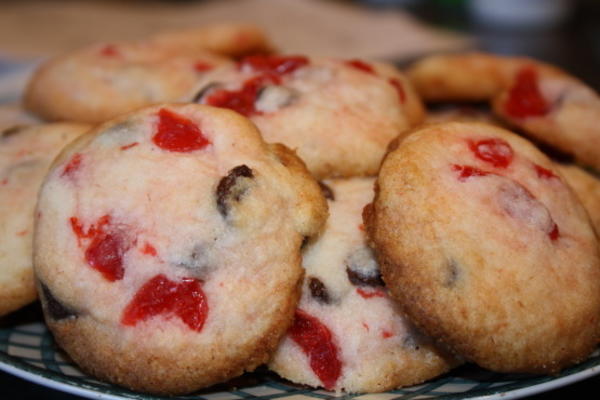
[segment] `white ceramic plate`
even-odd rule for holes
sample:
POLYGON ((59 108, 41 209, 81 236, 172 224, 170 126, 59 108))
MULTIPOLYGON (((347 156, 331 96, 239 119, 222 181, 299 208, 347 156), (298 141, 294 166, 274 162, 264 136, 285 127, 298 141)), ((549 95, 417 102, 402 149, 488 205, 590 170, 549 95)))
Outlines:
MULTIPOLYGON (((30 307, 27 316, 12 318, 0 327, 0 369, 35 383, 73 394, 93 399, 159 399, 164 398, 137 393, 109 384, 98 381, 84 374, 57 348, 51 335, 41 320, 41 311, 35 310, 32 316, 30 307)), ((546 391, 578 381, 600 373, 600 350, 597 350, 587 361, 563 371, 558 377, 499 374, 483 370, 471 365, 461 367, 435 380, 420 385, 379 394, 361 395, 345 395, 344 399, 384 400, 421 399, 513 399, 546 391)), ((333 393, 320 390, 313 390, 284 381, 266 370, 260 370, 254 373, 245 375, 227 384, 217 386, 191 395, 176 397, 167 399, 230 400, 246 399, 265 400, 281 399, 286 400, 326 400, 340 397, 333 393)))

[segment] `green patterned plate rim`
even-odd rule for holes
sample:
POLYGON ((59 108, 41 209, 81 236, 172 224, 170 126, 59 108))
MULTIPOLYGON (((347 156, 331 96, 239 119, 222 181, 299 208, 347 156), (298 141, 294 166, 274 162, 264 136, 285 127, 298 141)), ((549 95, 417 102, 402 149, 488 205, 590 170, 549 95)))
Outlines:
POLYGON ((600 349, 595 351, 586 361, 565 370, 557 377, 494 373, 469 365, 461 367, 445 375, 424 384, 383 393, 358 395, 338 394, 292 384, 279 378, 265 369, 261 369, 230 382, 186 396, 172 397, 152 396, 135 392, 96 380, 80 371, 56 345, 51 334, 41 320, 0 325, 0 370, 38 384, 69 393, 92 399, 141 399, 232 400, 244 399, 277 400, 319 400, 342 399, 375 400, 440 399, 514 399, 539 393, 567 385, 600 373, 600 349))

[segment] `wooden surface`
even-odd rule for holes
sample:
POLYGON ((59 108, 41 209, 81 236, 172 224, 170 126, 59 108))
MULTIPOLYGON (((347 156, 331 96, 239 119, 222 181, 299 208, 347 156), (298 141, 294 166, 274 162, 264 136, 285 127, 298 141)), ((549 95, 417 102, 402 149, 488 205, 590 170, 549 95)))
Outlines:
POLYGON ((15 59, 28 59, 52 55, 93 42, 128 39, 138 39, 155 32, 195 26, 217 21, 236 21, 253 22, 266 29, 278 47, 287 52, 348 57, 375 58, 398 60, 430 52, 462 48, 472 43, 466 36, 434 29, 424 25, 407 13, 399 10, 378 11, 354 6, 349 2, 316 0, 228 0, 196 1, 131 1, 3 0, 0 7, 0 57, 15 59))

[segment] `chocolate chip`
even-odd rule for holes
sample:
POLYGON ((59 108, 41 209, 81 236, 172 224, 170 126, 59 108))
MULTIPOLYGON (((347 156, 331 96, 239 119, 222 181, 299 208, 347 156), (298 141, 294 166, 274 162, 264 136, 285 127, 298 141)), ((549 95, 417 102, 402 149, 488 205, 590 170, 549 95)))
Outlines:
POLYGON ((445 287, 451 288, 455 286, 460 276, 460 269, 458 263, 454 259, 450 259, 446 266, 447 270, 446 277, 444 283, 445 287))
POLYGON ((216 193, 217 197, 217 206, 219 213, 226 218, 229 213, 232 203, 239 202, 248 189, 248 180, 254 178, 253 171, 245 165, 241 165, 234 168, 224 177, 219 182, 216 193))
POLYGON ((318 182, 318 183, 322 193, 324 197, 332 201, 335 201, 335 196, 333 190, 327 185, 321 181, 318 182))
POLYGON ((196 103, 202 103, 204 97, 211 91, 221 86, 222 86, 222 84, 217 82, 211 82, 200 89, 194 97, 193 97, 191 102, 196 103))
POLYGON ((20 125, 17 125, 10 127, 3 130, 0 134, 0 138, 4 139, 8 139, 8 138, 16 135, 25 130, 26 126, 20 125))
POLYGON ((207 243, 199 243, 192 247, 191 251, 185 253, 185 255, 170 261, 176 266, 192 270, 194 270, 194 274, 197 275, 201 273, 201 271, 205 272, 211 269, 212 261, 211 263, 210 252, 211 246, 207 243))
POLYGON ((316 299, 319 303, 324 304, 330 304, 331 300, 326 287, 321 280, 315 277, 308 277, 308 286, 310 290, 312 297, 316 299))
POLYGON ((74 310, 60 302, 52 293, 46 285, 42 283, 41 286, 42 290, 42 294, 45 300, 46 310, 50 318, 56 321, 67 319, 76 318, 78 315, 74 310))
POLYGON ((307 236, 303 236, 303 237, 300 248, 303 249, 307 246, 311 239, 311 237, 307 236))
POLYGON ((362 247, 351 254, 346 260, 346 270, 349 281, 356 286, 383 286, 384 284, 376 262, 371 250, 367 247, 362 247))

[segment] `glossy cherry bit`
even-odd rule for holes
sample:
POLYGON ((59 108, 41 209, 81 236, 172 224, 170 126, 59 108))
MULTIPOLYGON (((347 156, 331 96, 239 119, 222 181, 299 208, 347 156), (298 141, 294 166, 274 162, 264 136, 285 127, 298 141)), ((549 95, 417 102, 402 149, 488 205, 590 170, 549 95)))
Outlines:
POLYGON ((120 56, 120 52, 119 52, 117 47, 113 44, 106 44, 100 51, 101 55, 108 57, 115 57, 120 56))
POLYGON ((388 83, 392 85, 395 89, 398 95, 398 96, 400 103, 404 104, 406 101, 406 94, 402 84, 399 80, 394 78, 389 78, 388 83))
POLYGON ((111 224, 111 216, 105 215, 100 218, 86 230, 76 217, 70 217, 70 223, 71 227, 78 239, 79 245, 85 239, 89 240, 84 255, 86 262, 93 268, 102 274, 105 279, 112 282, 122 279, 124 275, 125 271, 123 263, 123 257, 132 244, 128 236, 119 229, 111 224))
POLYGON ((357 288, 356 291, 359 295, 365 299, 368 299, 376 297, 385 297, 385 293, 384 291, 380 289, 366 290, 362 288, 357 288))
POLYGON ((159 274, 147 281, 136 293, 123 312, 121 322, 124 326, 134 326, 141 322, 156 316, 161 315, 167 318, 177 317, 193 331, 200 332, 203 327, 209 311, 207 300, 201 287, 203 282, 193 278, 184 278, 177 282, 170 280, 164 274, 159 274))
POLYGON ((75 174, 80 168, 81 167, 83 156, 79 153, 77 153, 73 155, 69 161, 65 166, 61 174, 62 177, 68 177, 72 178, 75 174))
POLYGON ((534 168, 536 172, 538 177, 544 179, 550 179, 554 178, 559 179, 558 175, 557 175, 552 171, 541 166, 537 164, 534 164, 534 168))
POLYGON ((345 61, 345 64, 354 68, 373 75, 377 75, 373 67, 369 64, 361 60, 357 59, 351 59, 353 60, 349 60, 345 61))
POLYGON ((163 107, 158 113, 159 120, 157 126, 156 131, 152 139, 155 144, 162 149, 174 152, 189 152, 201 149, 205 147, 210 143, 208 139, 204 137, 198 126, 194 122, 183 116, 175 113, 163 107))
POLYGON ((213 69, 215 67, 211 64, 203 61, 198 61, 193 66, 195 71, 200 72, 205 72, 213 69))
POLYGON ((464 181, 469 178, 475 176, 485 176, 489 174, 489 172, 480 169, 472 166, 464 165, 452 164, 452 170, 459 173, 458 177, 459 181, 464 181))
POLYGON ((297 343, 308 357, 310 366, 313 371, 321 381, 324 387, 329 390, 333 389, 341 373, 342 364, 338 356, 338 350, 333 340, 332 334, 326 326, 317 318, 300 309, 296 309, 295 316, 293 324, 289 331, 290 336, 295 343, 297 343))
POLYGON ((287 56, 275 55, 253 55, 245 57, 239 62, 238 67, 240 70, 244 70, 248 69, 254 72, 259 72, 265 74, 277 75, 279 76, 291 73, 296 70, 309 64, 309 60, 306 56, 292 55, 287 56))
POLYGON ((490 164, 497 168, 507 168, 513 160, 514 154, 513 150, 509 143, 502 139, 498 138, 491 138, 487 139, 483 139, 478 141, 469 141, 469 148, 474 153, 477 158, 490 164))
POLYGON ((510 116, 516 118, 537 117, 546 115, 550 110, 549 104, 543 96, 539 88, 538 79, 538 73, 535 68, 530 65, 519 70, 516 75, 514 85, 510 88, 507 99, 504 105, 505 112, 510 116))
POLYGON ((156 248, 152 245, 150 243, 146 242, 143 247, 141 251, 143 254, 155 257, 158 254, 156 248))
POLYGON ((132 148, 140 144, 137 142, 132 142, 132 143, 125 145, 121 146, 120 149, 121 150, 127 150, 132 148))
POLYGON ((246 81, 239 90, 227 90, 223 89, 214 91, 206 98, 205 103, 213 106, 231 109, 245 116, 249 116, 261 114, 255 107, 255 102, 258 96, 259 91, 264 85, 271 84, 279 84, 279 80, 268 75, 259 75, 246 81))

